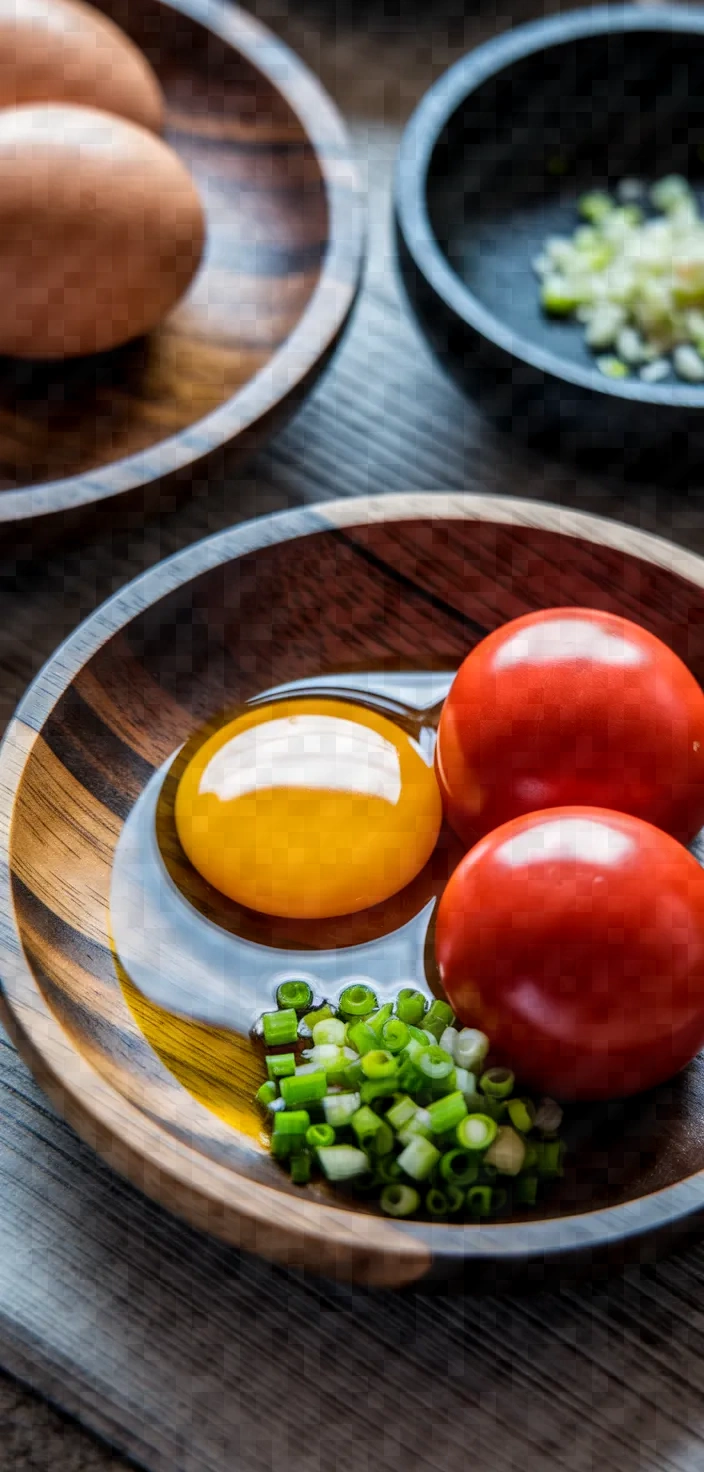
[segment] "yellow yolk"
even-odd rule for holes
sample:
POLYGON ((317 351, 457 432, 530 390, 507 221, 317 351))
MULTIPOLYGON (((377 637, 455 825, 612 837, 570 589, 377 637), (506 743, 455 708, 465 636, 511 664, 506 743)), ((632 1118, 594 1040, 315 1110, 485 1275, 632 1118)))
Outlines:
POLYGON ((380 714, 341 700, 298 697, 258 708, 223 727, 197 750, 180 779, 174 811, 179 839, 190 861, 205 879, 231 899, 251 909, 288 918, 319 918, 351 913, 378 904, 408 884, 431 856, 442 820, 441 799, 434 772, 411 737, 380 714))

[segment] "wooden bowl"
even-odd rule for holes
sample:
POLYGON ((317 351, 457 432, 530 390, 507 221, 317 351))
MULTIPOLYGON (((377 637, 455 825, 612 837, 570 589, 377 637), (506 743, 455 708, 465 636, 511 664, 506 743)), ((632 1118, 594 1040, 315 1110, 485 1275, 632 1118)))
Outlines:
MULTIPOLYGON (((270 517, 220 534, 153 568, 104 605, 51 658, 21 703, 0 751, 0 962, 4 1022, 38 1080, 74 1128, 121 1173, 172 1210, 208 1231, 274 1259, 370 1284, 396 1285, 452 1275, 493 1287, 515 1274, 554 1274, 671 1243, 696 1225, 704 1203, 704 1061, 701 1057, 668 1085, 625 1103, 570 1111, 567 1174, 533 1215, 475 1227, 394 1222, 317 1187, 295 1188, 261 1145, 253 1105, 252 1045, 224 1031, 217 1010, 197 1023, 168 1015, 118 975, 115 907, 110 908, 117 847, 155 775, 214 714, 283 683, 345 672, 354 685, 365 670, 452 671, 486 631, 523 612, 551 605, 592 605, 634 618, 669 643, 704 680, 704 561, 661 540, 595 517, 516 500, 434 494, 352 500, 270 517), (222 1068, 231 1106, 226 1122, 217 1089, 222 1068)), ((151 944, 154 986, 174 980, 156 929, 151 944)), ((266 924, 251 955, 275 970, 266 924)), ((202 898, 180 878, 172 851, 166 862, 195 910, 202 898)))
POLYGON ((322 87, 288 48, 238 7, 212 0, 97 0, 98 7, 119 23, 145 52, 160 78, 167 104, 165 137, 192 171, 205 204, 208 234, 205 261, 188 294, 155 333, 108 353, 49 365, 0 358, 0 539, 4 553, 17 545, 31 548, 105 511, 167 507, 176 481, 197 486, 227 452, 228 463, 262 443, 309 389, 337 343, 354 302, 363 253, 363 211, 344 126, 322 87))
POLYGON ((426 94, 409 123, 399 153, 395 193, 397 236, 403 279, 422 330, 453 374, 502 425, 531 440, 594 457, 617 453, 620 463, 653 471, 653 451, 670 474, 676 454, 685 466, 704 453, 704 386, 669 379, 651 386, 634 377, 615 381, 601 374, 577 321, 548 319, 542 311, 532 263, 548 236, 574 233, 577 197, 590 188, 612 188, 625 177, 653 181, 669 173, 685 174, 701 192, 704 181, 704 13, 692 7, 597 6, 551 17, 510 30, 460 59, 426 94))

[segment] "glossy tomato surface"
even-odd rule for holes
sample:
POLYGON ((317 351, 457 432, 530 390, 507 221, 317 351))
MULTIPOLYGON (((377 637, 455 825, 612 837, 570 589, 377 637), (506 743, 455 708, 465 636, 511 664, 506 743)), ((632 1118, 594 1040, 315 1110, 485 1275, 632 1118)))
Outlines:
POLYGON ((461 666, 442 710, 436 752, 436 766, 448 820, 467 845, 511 818, 543 808, 568 804, 594 805, 634 814, 688 842, 704 824, 704 694, 686 666, 668 647, 640 626, 614 615, 588 609, 549 609, 508 623, 481 641, 461 666))
POLYGON ((440 974, 449 1000, 462 1022, 487 1032, 500 1061, 513 1068, 522 1083, 562 1099, 600 1099, 633 1094, 671 1077, 704 1046, 704 872, 691 854, 668 835, 630 816, 599 809, 574 807, 548 810, 516 819, 488 835, 466 854, 450 879, 439 906, 435 942, 440 974))

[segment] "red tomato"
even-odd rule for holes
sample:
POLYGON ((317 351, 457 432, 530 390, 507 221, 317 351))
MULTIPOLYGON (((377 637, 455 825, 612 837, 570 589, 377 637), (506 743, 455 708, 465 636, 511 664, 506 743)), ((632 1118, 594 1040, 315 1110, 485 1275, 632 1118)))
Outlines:
POLYGON ((485 638, 461 665, 440 718, 435 765, 450 823, 467 845, 518 814, 566 804, 594 805, 632 813, 688 842, 704 824, 704 694, 682 661, 657 638, 628 620, 591 609, 551 609, 514 620, 485 638))
POLYGON ((631 1094, 661 1082, 683 1067, 704 1046, 704 872, 690 853, 671 837, 633 817, 600 809, 572 807, 548 810, 518 818, 485 837, 464 857, 448 883, 439 905, 435 946, 441 977, 448 998, 462 1023, 486 1031, 501 1061, 513 1068, 521 1083, 564 1099, 600 1099, 631 1094))

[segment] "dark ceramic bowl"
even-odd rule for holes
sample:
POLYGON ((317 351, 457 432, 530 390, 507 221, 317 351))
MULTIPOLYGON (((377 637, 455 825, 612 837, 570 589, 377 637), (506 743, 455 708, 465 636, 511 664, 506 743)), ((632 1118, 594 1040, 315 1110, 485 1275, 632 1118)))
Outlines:
POLYGON ((532 262, 547 235, 573 232, 577 197, 586 189, 612 186, 633 175, 649 182, 674 171, 704 189, 704 9, 629 7, 596 7, 521 26, 469 54, 448 71, 426 95, 408 124, 398 159, 395 203, 400 264, 408 294, 424 334, 457 378, 501 422, 531 438, 549 438, 555 449, 620 452, 630 462, 663 450, 668 462, 704 456, 704 387, 671 380, 649 386, 634 378, 615 382, 599 373, 578 322, 549 320, 542 312, 532 262))

